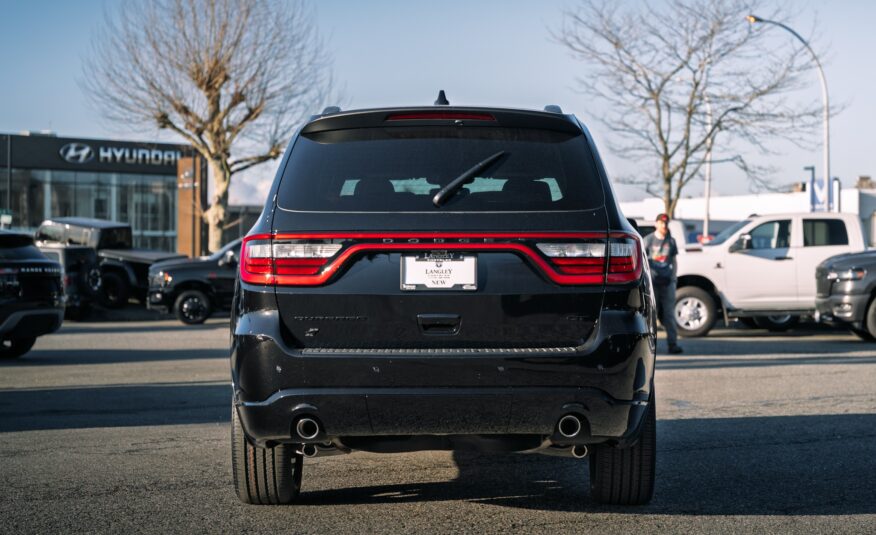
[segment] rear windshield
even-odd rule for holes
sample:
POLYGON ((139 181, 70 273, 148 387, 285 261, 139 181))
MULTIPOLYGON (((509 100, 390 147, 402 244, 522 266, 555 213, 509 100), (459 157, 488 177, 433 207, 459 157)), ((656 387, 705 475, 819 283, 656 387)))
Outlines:
POLYGON ((0 261, 15 260, 20 260, 43 259, 44 257, 40 251, 33 245, 33 241, 30 237, 0 236, 0 261))
POLYGON ((585 136, 531 129, 480 127, 436 126, 418 127, 364 128, 305 134, 298 139, 285 169, 278 197, 278 205, 286 210, 355 212, 400 211, 529 211, 588 210, 604 205, 603 190, 585 136), (432 198, 438 190, 478 163, 503 150, 504 155, 477 175, 439 208, 432 205, 432 198))

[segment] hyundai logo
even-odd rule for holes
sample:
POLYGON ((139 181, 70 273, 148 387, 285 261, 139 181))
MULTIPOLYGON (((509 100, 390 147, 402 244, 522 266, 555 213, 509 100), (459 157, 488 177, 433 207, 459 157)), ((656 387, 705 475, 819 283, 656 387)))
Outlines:
POLYGON ((89 162, 94 159, 94 150, 89 146, 82 143, 69 143, 61 148, 59 152, 61 157, 68 162, 80 164, 89 162))

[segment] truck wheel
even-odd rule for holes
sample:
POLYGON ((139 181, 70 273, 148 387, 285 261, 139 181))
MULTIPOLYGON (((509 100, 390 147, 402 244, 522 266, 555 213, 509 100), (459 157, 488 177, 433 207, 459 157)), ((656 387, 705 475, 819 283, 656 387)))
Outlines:
POLYGON ((17 358, 27 353, 35 343, 36 339, 35 337, 30 337, 26 338, 13 338, 0 340, 0 359, 12 359, 17 358))
POLYGON ((103 274, 101 283, 103 302, 106 307, 115 309, 123 307, 127 304, 130 294, 130 289, 128 283, 117 273, 110 272, 103 274))
POLYGON ((683 337, 701 337, 707 335, 714 325, 717 318, 717 313, 714 299, 710 293, 703 289, 695 286, 686 286, 681 288, 676 292, 675 317, 679 335, 683 337))
POLYGON ((174 312, 177 318, 182 322, 189 325, 202 324, 212 313, 210 300, 203 292, 196 290, 188 290, 181 293, 174 302, 174 312))
POLYGON ((655 395, 653 391, 638 441, 631 447, 621 448, 600 444, 593 446, 590 458, 590 480, 591 498, 600 503, 618 505, 643 505, 648 503, 653 495, 655 479, 656 444, 656 424, 655 395))
POLYGON ((799 323, 799 317, 787 314, 786 315, 760 316, 754 318, 757 325, 772 332, 781 332, 789 330, 799 323))
POLYGON ((231 432, 233 481, 237 496, 243 503, 269 505, 293 503, 299 497, 302 475, 303 455, 295 452, 294 445, 283 444, 268 448, 261 448, 252 444, 244 433, 236 408, 232 405, 232 428, 231 432))
POLYGON ((863 332, 853 329, 854 332, 863 339, 870 341, 876 340, 876 299, 872 299, 867 309, 864 319, 864 330, 863 332))
POLYGON ((861 339, 861 340, 869 342, 876 341, 876 337, 870 334, 868 331, 855 328, 850 328, 851 332, 861 339))

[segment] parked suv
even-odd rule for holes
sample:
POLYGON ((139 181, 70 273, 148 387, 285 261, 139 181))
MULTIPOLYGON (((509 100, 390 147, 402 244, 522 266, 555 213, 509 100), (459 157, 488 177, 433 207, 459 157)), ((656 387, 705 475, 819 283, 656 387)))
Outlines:
POLYGON ((124 306, 132 296, 145 304, 148 285, 148 269, 153 263, 169 259, 184 258, 184 255, 162 251, 133 248, 133 242, 131 226, 124 223, 98 219, 73 217, 63 217, 43 221, 35 234, 41 245, 55 243, 90 247, 96 251, 100 265, 102 296, 103 304, 111 308, 118 308, 124 306))
POLYGON ((876 341, 876 251, 870 250, 857 253, 840 255, 829 258, 820 264, 816 270, 817 300, 817 319, 824 322, 847 326, 862 339, 869 341, 876 341))
POLYGON ((93 249, 89 247, 54 243, 43 243, 38 247, 40 252, 49 259, 58 262, 61 267, 62 284, 66 300, 65 317, 75 320, 84 319, 90 312, 92 304, 100 299, 102 282, 97 255, 93 249))
POLYGON ((212 255, 194 259, 184 259, 164 261, 151 265, 149 272, 148 308, 164 312, 172 312, 182 322, 188 324, 202 324, 215 309, 229 309, 233 297, 238 268, 241 240, 237 239, 231 242, 212 255))
POLYGON ((678 256, 678 286, 675 311, 679 334, 683 336, 705 336, 713 327, 720 313, 725 318, 751 319, 762 327, 774 330, 785 330, 795 325, 801 315, 814 315, 816 306, 815 269, 822 261, 837 254, 860 251, 865 248, 860 222, 856 214, 808 212, 755 216, 729 227, 720 233, 700 251, 678 256))
POLYGON ((64 297, 61 284, 61 268, 59 264, 48 259, 35 247, 33 237, 0 230, 0 358, 17 358, 28 352, 34 344, 37 337, 56 331, 62 325, 64 310, 64 297))
POLYGON ((311 120, 288 145, 261 217, 245 238, 241 254, 239 286, 232 310, 232 457, 236 494, 247 504, 293 503, 299 491, 304 457, 361 451, 382 453, 469 448, 589 457, 591 497, 604 503, 641 504, 652 498, 656 447, 654 386, 655 322, 652 288, 639 236, 621 213, 589 133, 574 116, 559 112, 437 106, 326 113, 311 120))

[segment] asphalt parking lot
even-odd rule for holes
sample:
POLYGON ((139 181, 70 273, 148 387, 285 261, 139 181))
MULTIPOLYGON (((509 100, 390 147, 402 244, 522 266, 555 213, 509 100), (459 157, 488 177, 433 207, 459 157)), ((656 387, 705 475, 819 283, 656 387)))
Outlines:
POLYGON ((306 460, 301 504, 289 507, 243 506, 232 493, 228 437, 230 393, 226 356, 228 337, 227 319, 192 328, 175 322, 69 323, 59 333, 39 339, 33 351, 17 362, 0 362, 0 517, 6 533, 101 532, 471 532, 486 533, 511 531, 628 533, 633 532, 873 532, 876 525, 876 347, 845 334, 814 330, 775 335, 761 331, 719 330, 707 339, 684 341, 685 355, 659 357, 656 384, 658 395, 658 480, 654 502, 643 508, 600 507, 589 500, 586 461, 542 456, 498 456, 433 452, 381 456, 364 453, 306 460))

